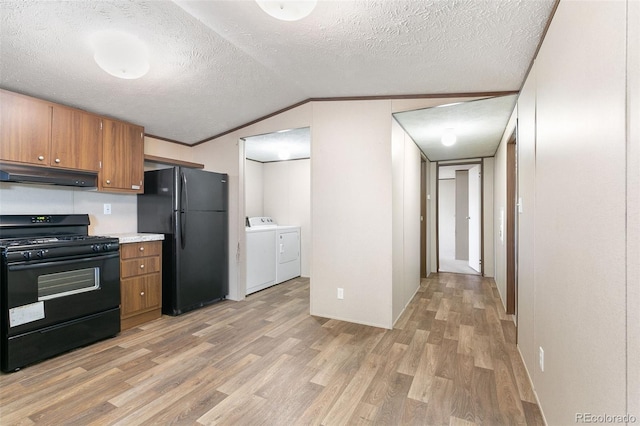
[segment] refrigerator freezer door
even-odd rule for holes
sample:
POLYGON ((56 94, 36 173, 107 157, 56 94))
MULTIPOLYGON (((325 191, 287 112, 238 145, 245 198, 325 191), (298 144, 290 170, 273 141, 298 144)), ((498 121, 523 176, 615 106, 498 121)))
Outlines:
POLYGON ((138 232, 148 232, 168 234, 173 234, 173 214, 175 201, 173 168, 155 171, 145 172, 144 194, 138 195, 137 200, 138 222, 138 232))
POLYGON ((184 211, 226 211, 228 194, 227 191, 227 175, 186 168, 180 168, 179 172, 181 184, 183 192, 181 209, 184 211))

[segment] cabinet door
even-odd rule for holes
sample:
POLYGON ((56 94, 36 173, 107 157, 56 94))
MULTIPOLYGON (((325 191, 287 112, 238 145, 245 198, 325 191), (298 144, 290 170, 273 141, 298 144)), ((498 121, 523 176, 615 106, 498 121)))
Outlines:
POLYGON ((11 161, 48 165, 50 158, 51 124, 51 107, 49 103, 2 90, 0 94, 0 159, 11 161))
POLYGON ((51 165, 66 168, 95 171, 99 172, 102 144, 101 118, 97 116, 80 111, 55 105, 53 109, 52 128, 51 165))
POLYGON ((160 307, 161 300, 160 281, 160 274, 156 273, 134 278, 124 279, 121 282, 122 295, 121 296, 121 317, 125 317, 152 309, 160 307))
POLYGON ((122 192, 122 191, 138 193, 142 193, 144 165, 143 127, 113 120, 103 119, 103 167, 101 172, 100 189, 107 191, 111 190, 122 192))

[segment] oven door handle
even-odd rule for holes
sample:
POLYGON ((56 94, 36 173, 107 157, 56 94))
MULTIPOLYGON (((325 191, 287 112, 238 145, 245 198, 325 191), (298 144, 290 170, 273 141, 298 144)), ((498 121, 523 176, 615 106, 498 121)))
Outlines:
POLYGON ((58 266, 62 266, 70 264, 74 265, 78 265, 78 263, 93 261, 99 261, 114 258, 119 258, 119 251, 101 255, 70 258, 61 258, 45 259, 17 262, 8 264, 8 269, 11 271, 16 271, 44 267, 52 265, 58 266))

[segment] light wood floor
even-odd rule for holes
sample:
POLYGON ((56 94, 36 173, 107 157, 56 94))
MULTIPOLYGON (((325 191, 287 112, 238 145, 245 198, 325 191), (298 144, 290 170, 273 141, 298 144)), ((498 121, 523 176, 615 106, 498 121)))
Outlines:
POLYGON ((422 281, 420 289, 392 331, 309 316, 309 280, 294 280, 252 295, 243 302, 226 301, 179 317, 165 317, 106 340, 0 377, 0 425, 21 424, 73 425, 200 424, 247 425, 367 424, 388 425, 418 424, 423 425, 540 425, 544 424, 515 345, 515 327, 502 308, 492 280, 479 277, 442 273, 422 281))

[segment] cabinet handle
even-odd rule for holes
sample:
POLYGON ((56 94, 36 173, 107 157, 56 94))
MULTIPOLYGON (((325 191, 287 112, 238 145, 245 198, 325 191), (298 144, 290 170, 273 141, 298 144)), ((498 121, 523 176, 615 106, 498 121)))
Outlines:
POLYGON ((145 294, 143 290, 141 293, 140 291, 140 296, 145 296, 143 295, 145 294))
POLYGON ((144 247, 140 247, 139 249, 140 251, 144 251, 144 247))
POLYGON ((144 264, 141 264, 140 267, 142 269, 144 269, 144 264))
POLYGON ((38 160, 43 161, 45 157, 41 155, 39 157, 38 155, 38 160))
POLYGON ((60 163, 61 160, 58 158, 56 158, 55 161, 55 163, 60 163))
POLYGON ((112 182, 110 180, 106 180, 106 184, 110 184, 112 182))

